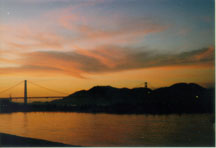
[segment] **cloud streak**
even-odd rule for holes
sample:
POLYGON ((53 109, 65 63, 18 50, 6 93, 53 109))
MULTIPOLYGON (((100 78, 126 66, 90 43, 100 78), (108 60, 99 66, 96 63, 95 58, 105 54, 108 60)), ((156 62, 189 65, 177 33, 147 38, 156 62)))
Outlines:
POLYGON ((117 16, 112 18, 112 23, 106 20, 106 18, 101 18, 101 24, 99 23, 99 27, 95 26, 95 22, 98 18, 94 17, 89 19, 90 18, 83 17, 77 14, 72 14, 65 10, 64 9, 63 14, 55 15, 59 11, 50 14, 42 19, 43 28, 38 27, 38 22, 30 21, 25 22, 22 24, 18 24, 15 26, 11 24, 0 24, 0 29, 3 34, 3 38, 1 40, 1 44, 4 45, 1 49, 11 49, 30 52, 31 51, 58 51, 65 50, 63 51, 78 49, 77 47, 88 47, 90 46, 95 48, 97 46, 106 44, 111 45, 128 45, 136 43, 141 41, 146 35, 153 34, 165 31, 168 27, 167 25, 163 25, 151 19, 143 18, 128 18, 124 16, 117 16), (48 27, 51 22, 53 22, 52 27, 48 27), (45 19, 49 20, 49 23, 46 23, 45 19), (76 43, 76 45, 73 44, 76 43))
POLYGON ((1 68, 2 73, 12 72, 21 72, 32 71, 41 73, 54 72, 65 74, 81 78, 85 78, 84 74, 94 74, 114 72, 129 70, 147 68, 155 67, 174 66, 184 66, 188 65, 199 66, 205 65, 214 66, 214 47, 205 48, 194 50, 188 52, 184 52, 176 54, 162 53, 164 54, 154 51, 148 50, 143 47, 142 50, 139 48, 126 48, 115 46, 102 46, 92 50, 78 50, 67 52, 53 51, 39 52, 25 53, 25 58, 18 62, 23 65, 19 67, 9 68, 1 68))

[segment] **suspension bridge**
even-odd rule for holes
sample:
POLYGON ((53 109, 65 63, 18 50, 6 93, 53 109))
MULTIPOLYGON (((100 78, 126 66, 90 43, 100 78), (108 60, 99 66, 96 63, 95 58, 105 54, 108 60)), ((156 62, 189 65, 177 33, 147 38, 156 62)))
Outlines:
MULTIPOLYGON (((28 99, 59 99, 63 98, 69 94, 52 89, 45 87, 35 83, 36 82, 28 81, 28 84, 27 84, 27 80, 23 80, 25 81, 22 81, 4 90, 0 91, 0 94, 7 92, 13 89, 22 84, 23 85, 24 83, 24 95, 23 97, 17 96, 19 97, 14 96, 16 97, 9 96, 8 98, 4 97, 5 98, 0 98, 1 99, 9 99, 11 101, 14 99, 22 99, 24 100, 24 104, 27 104, 28 103, 28 99), (27 86, 29 84, 29 83, 33 85, 49 91, 54 92, 58 94, 61 94, 61 96, 55 96, 57 95, 53 96, 28 96, 27 92, 28 92, 27 86)), ((154 89, 154 87, 152 87, 152 85, 146 82, 142 83, 139 84, 134 87, 141 87, 154 89)))
POLYGON ((10 99, 12 101, 14 99, 24 99, 24 104, 27 104, 29 98, 30 99, 52 99, 63 98, 69 94, 52 89, 42 86, 33 82, 29 81, 28 82, 29 83, 35 86, 39 87, 43 89, 47 89, 46 90, 60 94, 62 95, 60 96, 31 96, 29 97, 27 93, 28 91, 27 86, 27 80, 23 80, 25 81, 22 81, 8 88, 1 91, 0 90, 0 94, 7 92, 19 86, 24 83, 24 96, 22 97, 13 97, 11 96, 7 98, 6 97, 2 98, 0 98, 1 99, 10 99))

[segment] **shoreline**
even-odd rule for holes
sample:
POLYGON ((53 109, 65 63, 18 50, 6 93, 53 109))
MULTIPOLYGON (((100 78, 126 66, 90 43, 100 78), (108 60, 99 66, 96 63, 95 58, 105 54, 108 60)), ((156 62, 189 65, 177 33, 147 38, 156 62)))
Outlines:
POLYGON ((116 112, 114 111, 102 111, 96 110, 98 111, 81 110, 14 110, 12 111, 0 111, 0 114, 4 114, 19 113, 19 112, 23 113, 40 112, 55 112, 78 113, 82 113, 99 114, 108 114, 125 115, 174 115, 172 114, 176 115, 193 114, 213 114, 213 115, 216 113, 212 112, 168 112, 170 113, 164 112, 143 112, 127 111, 129 112, 123 111, 116 112))
POLYGON ((4 133, 0 133, 0 147, 78 147, 76 146, 70 145, 57 142, 54 142, 46 140, 39 139, 33 138, 24 137, 20 136, 13 135, 4 133))

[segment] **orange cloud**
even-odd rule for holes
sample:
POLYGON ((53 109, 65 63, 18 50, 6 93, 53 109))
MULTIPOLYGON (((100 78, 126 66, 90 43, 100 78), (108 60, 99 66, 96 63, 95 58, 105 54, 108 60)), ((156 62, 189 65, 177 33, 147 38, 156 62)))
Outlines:
POLYGON ((79 30, 81 34, 81 36, 79 40, 88 40, 93 41, 93 40, 105 42, 109 41, 110 42, 115 43, 119 42, 128 43, 135 42, 139 41, 141 37, 143 37, 148 34, 160 32, 166 30, 167 27, 166 26, 154 25, 152 24, 150 28, 150 26, 146 27, 144 24, 143 27, 137 26, 134 23, 134 26, 129 26, 121 25, 120 27, 119 25, 117 29, 113 30, 95 29, 88 26, 79 26, 79 30))
POLYGON ((106 46, 101 46, 93 50, 88 50, 80 49, 76 50, 76 52, 84 56, 94 58, 98 60, 100 62, 106 66, 110 68, 114 68, 116 65, 121 63, 124 62, 124 59, 127 59, 126 55, 122 49, 120 48, 116 49, 116 47, 113 47, 114 49, 109 48, 108 50, 106 46))
POLYGON ((65 29, 72 30, 76 28, 72 25, 72 21, 73 22, 79 21, 79 19, 76 15, 70 14, 71 15, 62 16, 58 18, 59 20, 58 21, 62 27, 63 26, 65 29))
POLYGON ((66 52, 54 51, 39 52, 25 53, 21 56, 25 57, 22 59, 16 60, 21 66, 17 68, 17 67, 5 69, 1 69, 6 72, 12 70, 19 72, 24 71, 37 71, 46 73, 47 70, 69 75, 76 76, 74 77, 84 78, 84 75, 90 73, 100 73, 115 72, 136 69, 148 68, 155 67, 178 66, 186 66, 190 65, 194 68, 195 67, 212 66, 214 62, 213 58, 209 56, 205 56, 209 54, 209 49, 212 53, 212 49, 207 48, 195 50, 189 52, 185 52, 178 54, 162 54, 153 52, 144 48, 142 50, 134 48, 125 48, 114 46, 103 46, 92 50, 86 50, 80 49, 73 51, 66 52), (204 55, 202 59, 193 57, 200 57, 200 55, 204 55))
POLYGON ((27 52, 37 50, 60 50, 64 49, 64 45, 65 41, 64 37, 54 32, 48 30, 46 31, 41 30, 41 31, 27 25, 19 25, 15 26, 7 25, 2 25, 1 24, 0 29, 2 33, 0 44, 1 44, 1 50, 8 50, 12 51, 13 50, 18 52, 22 52, 27 51, 27 52))
POLYGON ((199 60, 203 60, 211 58, 213 59, 214 55, 214 47, 212 46, 211 45, 208 49, 194 56, 195 59, 199 60))

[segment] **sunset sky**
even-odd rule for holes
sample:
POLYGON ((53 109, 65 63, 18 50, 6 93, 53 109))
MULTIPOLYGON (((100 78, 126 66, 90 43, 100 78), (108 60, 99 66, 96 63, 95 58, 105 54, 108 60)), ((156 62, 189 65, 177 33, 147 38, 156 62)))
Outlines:
MULTIPOLYGON (((206 87, 214 86, 214 52, 215 48, 214 41, 214 0, 0 0, 0 91, 5 89, 25 79, 49 88, 61 91, 68 94, 81 89, 88 89, 96 85, 111 85, 115 87, 127 87, 131 88, 139 86, 146 81, 154 88, 171 85, 177 82, 194 82, 206 87)), ((29 84, 29 96, 46 95, 59 95, 48 91, 42 90, 29 84)), ((23 87, 22 85, 11 91, 0 94, 0 97, 8 96, 10 93, 14 96, 23 96, 23 87)))

